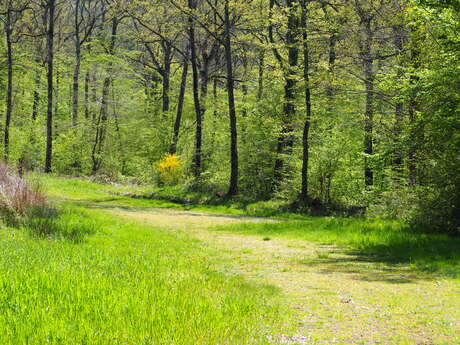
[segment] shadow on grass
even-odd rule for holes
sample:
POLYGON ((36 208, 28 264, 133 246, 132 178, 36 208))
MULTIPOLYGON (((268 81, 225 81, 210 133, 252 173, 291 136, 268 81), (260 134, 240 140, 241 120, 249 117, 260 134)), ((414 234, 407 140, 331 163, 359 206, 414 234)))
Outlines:
POLYGON ((349 242, 348 249, 336 249, 326 252, 311 260, 304 260, 302 264, 318 266, 320 272, 326 274, 343 273, 355 275, 357 279, 367 281, 384 281, 390 283, 409 283, 416 280, 431 280, 443 277, 460 279, 460 239, 445 236, 412 234, 391 239, 384 243, 362 243, 358 245, 349 242))
POLYGON ((307 265, 321 265, 324 272, 334 272, 355 273, 364 280, 385 280, 402 283, 408 282, 412 279, 435 279, 440 276, 460 278, 460 238, 445 235, 425 234, 412 231, 402 224, 397 222, 380 220, 348 218, 312 218, 308 221, 234 225, 217 228, 218 230, 265 236, 294 239, 309 242, 314 242, 325 246, 318 245, 318 257, 307 258, 303 263, 307 265))

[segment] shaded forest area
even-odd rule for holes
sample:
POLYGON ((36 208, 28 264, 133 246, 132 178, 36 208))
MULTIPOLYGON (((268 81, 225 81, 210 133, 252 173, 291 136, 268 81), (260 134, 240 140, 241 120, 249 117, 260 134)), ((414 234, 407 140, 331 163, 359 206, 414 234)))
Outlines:
POLYGON ((278 0, 154 0, 2 0, 0 12, 4 38, 1 42, 1 100, 2 158, 21 172, 33 170, 79 176, 93 176, 112 181, 127 180, 167 187, 178 193, 199 192, 237 203, 265 202, 262 207, 285 207, 299 211, 364 210, 370 215, 401 218, 424 230, 459 234, 460 218, 460 106, 460 1, 456 0, 278 0))

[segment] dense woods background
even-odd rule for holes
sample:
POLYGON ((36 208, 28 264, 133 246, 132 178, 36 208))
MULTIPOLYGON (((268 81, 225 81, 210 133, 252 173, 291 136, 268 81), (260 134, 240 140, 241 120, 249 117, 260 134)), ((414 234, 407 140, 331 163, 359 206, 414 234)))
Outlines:
POLYGON ((352 0, 239 0, 2 0, 0 12, 3 34, 1 42, 0 101, 3 138, 2 153, 4 160, 22 170, 36 170, 81 176, 92 175, 118 181, 126 177, 140 182, 171 185, 186 191, 199 191, 217 197, 243 203, 272 200, 273 205, 307 211, 366 210, 368 214, 403 218, 420 228, 440 232, 458 233, 460 224, 460 120, 460 2, 456 0, 352 0))

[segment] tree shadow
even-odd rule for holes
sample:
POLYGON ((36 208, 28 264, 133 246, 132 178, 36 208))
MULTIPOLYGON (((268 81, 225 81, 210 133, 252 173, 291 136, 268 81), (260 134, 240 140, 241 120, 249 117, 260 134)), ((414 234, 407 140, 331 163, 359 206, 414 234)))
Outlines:
POLYGON ((325 274, 335 274, 340 273, 353 275, 353 279, 371 282, 378 281, 396 284, 410 283, 419 280, 434 280, 442 278, 460 279, 460 239, 441 236, 413 234, 410 238, 398 238, 392 239, 383 244, 370 244, 364 245, 359 249, 342 249, 335 247, 318 254, 317 258, 303 260, 302 264, 317 266, 319 272, 325 274))

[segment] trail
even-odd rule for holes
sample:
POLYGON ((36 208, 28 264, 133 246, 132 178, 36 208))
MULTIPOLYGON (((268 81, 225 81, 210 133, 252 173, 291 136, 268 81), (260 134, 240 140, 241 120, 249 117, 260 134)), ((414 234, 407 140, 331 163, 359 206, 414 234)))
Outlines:
POLYGON ((460 344, 460 285, 454 280, 436 280, 412 271, 408 267, 375 262, 358 254, 351 254, 338 247, 287 239, 267 239, 260 236, 233 233, 212 229, 217 225, 275 221, 268 219, 243 217, 171 210, 167 209, 135 210, 114 208, 108 212, 168 230, 184 232, 216 249, 232 262, 232 266, 224 268, 229 274, 242 274, 246 279, 270 284, 280 288, 290 308, 296 313, 297 333, 289 335, 274 335, 273 339, 283 344, 382 344, 451 345, 460 344), (437 326, 437 334, 433 330, 433 325, 437 326))

